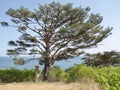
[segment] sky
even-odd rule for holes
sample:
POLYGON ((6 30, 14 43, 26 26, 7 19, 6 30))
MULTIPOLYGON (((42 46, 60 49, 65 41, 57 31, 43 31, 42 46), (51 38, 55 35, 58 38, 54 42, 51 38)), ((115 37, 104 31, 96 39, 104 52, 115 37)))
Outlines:
MULTIPOLYGON (((87 6, 89 6, 91 9, 90 13, 100 13, 101 16, 103 16, 103 20, 101 24, 104 28, 109 26, 112 27, 113 27, 112 34, 100 43, 99 44, 97 48, 93 48, 87 49, 84 51, 91 53, 95 53, 99 52, 115 50, 119 52, 120 52, 120 19, 120 0, 0 0, 0 22, 4 21, 8 21, 9 22, 11 18, 5 14, 8 9, 11 8, 17 9, 18 8, 21 6, 23 6, 32 10, 36 8, 38 8, 38 4, 42 4, 42 5, 51 3, 52 1, 59 2, 62 4, 70 3, 74 3, 73 4, 74 7, 78 7, 80 6, 84 8, 87 6)), ((13 28, 9 28, 0 26, 0 56, 7 56, 6 53, 7 49, 8 49, 12 48, 6 43, 11 40, 17 40, 17 38, 21 35, 13 28)))

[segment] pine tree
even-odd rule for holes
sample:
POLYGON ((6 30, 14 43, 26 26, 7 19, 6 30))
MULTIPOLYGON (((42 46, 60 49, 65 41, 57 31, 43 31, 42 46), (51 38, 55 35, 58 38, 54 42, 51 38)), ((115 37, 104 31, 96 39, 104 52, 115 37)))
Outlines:
MULTIPOLYGON (((13 23, 13 25, 8 25, 10 24, 6 22, 2 22, 0 23, 4 26, 11 26, 16 28, 18 32, 22 33, 21 34, 20 39, 19 37, 17 41, 9 41, 8 45, 16 47, 13 49, 8 50, 8 55, 12 55, 16 57, 19 55, 33 55, 34 59, 36 59, 35 55, 39 55, 40 56, 39 60, 40 64, 44 64, 44 76, 43 80, 48 80, 50 66, 54 64, 55 61, 57 61, 65 59, 72 58, 76 56, 79 56, 84 48, 89 48, 93 46, 98 46, 96 45, 111 34, 111 32, 112 28, 104 28, 100 25, 103 19, 99 14, 97 14, 89 13, 90 9, 89 7, 84 8, 80 7, 73 7, 71 3, 69 3, 65 5, 61 5, 60 3, 52 2, 52 3, 44 5, 39 5, 39 8, 34 10, 35 11, 30 11, 29 9, 22 7, 18 9, 14 9, 10 8, 6 13, 8 15, 13 18, 11 20, 13 23)), ((26 63, 23 59, 19 59, 21 60, 14 58, 22 64, 26 63)))

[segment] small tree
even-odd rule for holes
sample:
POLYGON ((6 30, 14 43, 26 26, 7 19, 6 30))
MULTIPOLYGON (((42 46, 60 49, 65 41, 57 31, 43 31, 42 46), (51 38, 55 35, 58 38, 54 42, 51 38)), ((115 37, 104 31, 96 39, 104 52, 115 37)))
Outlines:
POLYGON ((88 66, 102 66, 100 65, 105 66, 110 66, 111 65, 116 66, 120 65, 120 52, 112 51, 108 52, 94 54, 89 54, 87 53, 83 59, 84 60, 84 64, 86 64, 88 66))
POLYGON ((89 13, 90 9, 89 7, 83 8, 79 7, 73 8, 71 3, 65 4, 67 5, 62 5, 59 3, 52 2, 51 4, 45 5, 40 5, 38 9, 36 9, 33 11, 31 11, 23 7, 20 8, 15 10, 10 8, 10 9, 5 13, 11 17, 12 17, 12 22, 16 25, 10 25, 6 22, 2 22, 0 23, 4 26, 14 26, 21 34, 20 38, 16 41, 10 41, 7 45, 13 46, 17 47, 16 48, 8 50, 8 55, 16 55, 14 56, 21 55, 33 55, 35 60, 35 55, 40 55, 40 56, 39 60, 41 64, 44 64, 44 76, 43 80, 48 80, 48 78, 50 66, 54 64, 54 62, 60 60, 70 58, 77 56, 81 54, 81 49, 88 48, 93 46, 97 46, 97 44, 110 35, 111 28, 108 28, 110 27, 104 29, 100 24, 102 21, 102 17, 98 14, 89 13))

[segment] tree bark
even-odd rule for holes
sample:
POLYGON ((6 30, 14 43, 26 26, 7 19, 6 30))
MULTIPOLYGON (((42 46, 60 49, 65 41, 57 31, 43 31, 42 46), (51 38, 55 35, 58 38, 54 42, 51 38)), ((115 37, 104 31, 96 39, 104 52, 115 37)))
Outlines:
POLYGON ((43 77, 43 81, 48 81, 49 74, 50 68, 50 63, 49 65, 48 60, 46 60, 44 66, 44 70, 43 77))

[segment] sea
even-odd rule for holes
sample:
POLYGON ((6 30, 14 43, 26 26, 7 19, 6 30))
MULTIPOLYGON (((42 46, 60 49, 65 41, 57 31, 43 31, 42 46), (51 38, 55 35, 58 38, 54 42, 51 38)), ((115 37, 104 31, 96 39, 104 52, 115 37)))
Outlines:
MULTIPOLYGON (((38 61, 36 60, 32 60, 28 63, 23 65, 15 65, 12 58, 10 57, 0 57, 0 69, 6 69, 13 68, 23 70, 24 69, 31 70, 29 69, 34 69, 35 65, 38 65, 38 61)), ((81 57, 75 57, 71 59, 67 59, 60 61, 56 61, 53 66, 59 66, 64 69, 66 69, 77 64, 81 64, 83 61, 82 62, 81 57)), ((43 69, 43 65, 40 65, 40 68, 43 69)))

